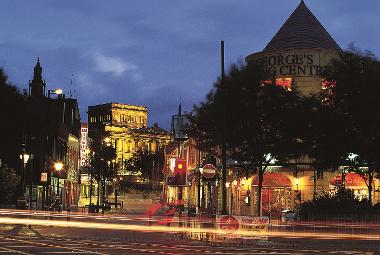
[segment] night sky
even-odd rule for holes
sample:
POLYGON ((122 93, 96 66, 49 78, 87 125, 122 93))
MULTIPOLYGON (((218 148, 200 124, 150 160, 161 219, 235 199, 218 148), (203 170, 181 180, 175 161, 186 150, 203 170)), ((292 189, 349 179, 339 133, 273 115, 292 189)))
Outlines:
MULTIPOLYGON (((136 1, 120 0, 1 0, 0 11, 0 65, 9 76, 9 80, 20 88, 25 88, 32 77, 36 58, 40 56, 43 73, 48 89, 61 88, 69 95, 70 80, 73 80, 72 93, 74 97, 79 99, 82 121, 87 121, 87 106, 110 102, 116 102, 148 106, 149 114, 149 126, 156 122, 165 128, 169 128, 171 115, 177 111, 179 100, 182 96, 183 108, 190 112, 192 105, 202 101, 220 72, 220 40, 225 40, 226 48, 226 65, 243 60, 246 55, 262 50, 297 6, 300 0, 193 0, 189 1, 171 0, 142 0, 136 1)), ((376 56, 380 56, 380 1, 374 0, 363 1, 351 0, 305 0, 307 5, 341 47, 346 49, 351 41, 361 48, 371 50, 376 56)))

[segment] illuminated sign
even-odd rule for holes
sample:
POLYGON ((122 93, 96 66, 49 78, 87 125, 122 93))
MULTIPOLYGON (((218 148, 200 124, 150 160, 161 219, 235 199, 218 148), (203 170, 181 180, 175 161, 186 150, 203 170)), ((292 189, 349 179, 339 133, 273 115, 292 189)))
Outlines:
POLYGON ((320 65, 320 58, 318 54, 308 54, 286 53, 282 54, 268 55, 257 58, 255 61, 259 64, 264 66, 265 72, 277 76, 284 76, 288 75, 293 76, 319 76, 323 68, 320 65))
POLYGON ((80 151, 80 159, 81 165, 82 167, 87 166, 87 149, 88 141, 87 143, 88 137, 88 129, 87 124, 82 124, 81 131, 80 151))

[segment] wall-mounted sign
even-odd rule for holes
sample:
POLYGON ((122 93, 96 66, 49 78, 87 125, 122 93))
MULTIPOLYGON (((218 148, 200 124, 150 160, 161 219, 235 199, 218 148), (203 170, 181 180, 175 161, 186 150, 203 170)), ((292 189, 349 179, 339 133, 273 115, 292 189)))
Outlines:
POLYGON ((275 76, 318 76, 322 70, 320 63, 319 55, 314 53, 307 53, 309 54, 301 53, 285 53, 280 54, 276 54, 263 56, 256 59, 256 62, 264 66, 266 72, 274 75, 275 76))
POLYGON ((45 172, 44 172, 42 173, 41 174, 41 182, 47 182, 48 176, 49 175, 45 172))
POLYGON ((88 128, 86 123, 83 123, 81 126, 81 132, 80 149, 80 164, 82 167, 87 166, 88 159, 87 156, 87 148, 88 132, 88 128))

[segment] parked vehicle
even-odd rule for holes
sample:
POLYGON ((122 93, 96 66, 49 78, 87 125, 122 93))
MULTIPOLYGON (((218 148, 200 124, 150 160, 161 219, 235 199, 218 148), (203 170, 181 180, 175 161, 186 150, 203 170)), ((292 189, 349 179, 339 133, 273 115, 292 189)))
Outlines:
POLYGON ((296 220, 296 215, 294 211, 290 210, 286 210, 282 211, 281 217, 281 221, 284 222, 292 221, 296 220))

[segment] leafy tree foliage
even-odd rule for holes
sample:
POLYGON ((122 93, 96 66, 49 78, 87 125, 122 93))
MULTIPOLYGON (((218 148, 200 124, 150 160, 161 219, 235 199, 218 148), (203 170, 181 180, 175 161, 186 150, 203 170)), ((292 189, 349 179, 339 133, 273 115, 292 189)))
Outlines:
POLYGON ((259 178, 258 191, 258 199, 257 214, 261 207, 261 191, 265 171, 275 160, 283 162, 286 158, 294 157, 300 154, 300 145, 297 132, 297 113, 302 100, 295 90, 289 91, 285 88, 276 85, 272 82, 264 82, 272 79, 264 72, 262 67, 255 64, 240 67, 236 66, 232 67, 224 82, 219 81, 214 85, 214 89, 208 94, 206 101, 195 107, 191 118, 194 128, 209 145, 217 145, 225 143, 228 155, 234 159, 257 168, 259 178))
POLYGON ((17 194, 17 189, 19 186, 20 182, 20 178, 17 174, 15 170, 13 168, 9 168, 8 166, 4 164, 0 165, 0 195, 1 193, 0 200, 0 204, 8 204, 14 202, 17 194))
POLYGON ((300 106, 301 112, 297 122, 300 128, 297 129, 302 143, 302 148, 301 150, 313 167, 314 173, 313 177, 314 183, 314 187, 313 198, 315 198, 317 192, 316 187, 317 178, 323 178, 323 172, 336 169, 342 165, 342 156, 345 152, 344 146, 336 146, 344 144, 346 139, 345 133, 341 131, 348 127, 346 122, 345 124, 345 119, 336 112, 332 104, 326 104, 325 99, 326 95, 322 93, 317 95, 303 98, 301 108, 300 106))
POLYGON ((17 169, 21 162, 20 161, 19 156, 21 152, 21 144, 23 143, 24 111, 24 101, 22 95, 15 86, 8 82, 7 77, 2 69, 0 69, 0 115, 1 119, 0 132, 0 158, 11 167, 17 169))
POLYGON ((139 176, 145 180, 149 181, 156 180, 154 181, 162 180, 163 176, 162 171, 164 164, 164 153, 162 149, 156 152, 152 152, 147 150, 137 150, 130 159, 126 160, 125 165, 126 169, 139 176))
MULTIPOLYGON (((100 188, 102 188, 102 194, 105 195, 106 185, 106 180, 112 178, 117 175, 116 168, 114 162, 116 155, 116 151, 114 147, 110 144, 103 141, 96 141, 91 144, 90 167, 90 177, 91 187, 94 178, 98 183, 98 196, 100 193, 100 188)), ((92 187, 90 191, 90 197, 92 194, 92 187)))
POLYGON ((342 151, 341 156, 342 160, 346 159, 350 153, 357 154, 359 159, 363 162, 366 167, 364 171, 360 168, 360 174, 367 180, 369 195, 369 202, 372 203, 372 184, 375 172, 379 171, 380 167, 380 86, 380 62, 370 53, 363 53, 355 49, 350 51, 342 52, 338 58, 334 59, 326 69, 323 75, 326 80, 334 81, 335 86, 331 87, 329 92, 326 96, 328 103, 331 104, 335 112, 335 116, 339 116, 339 121, 344 124, 339 126, 340 132, 344 137, 344 142, 335 144, 336 147, 340 146, 342 151))

